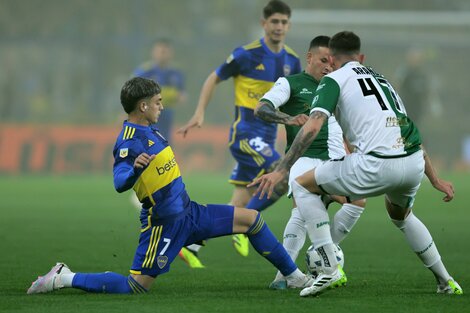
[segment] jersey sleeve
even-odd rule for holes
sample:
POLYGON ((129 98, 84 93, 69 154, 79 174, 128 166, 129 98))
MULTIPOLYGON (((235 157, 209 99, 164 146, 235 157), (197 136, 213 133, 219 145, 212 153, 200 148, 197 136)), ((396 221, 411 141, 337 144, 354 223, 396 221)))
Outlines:
POLYGON ((335 110, 339 99, 340 92, 340 88, 337 82, 333 79, 327 76, 325 76, 320 82, 316 90, 316 92, 312 102, 310 114, 314 111, 320 111, 327 114, 329 118, 335 110))
POLYGON ((278 108, 283 105, 289 100, 290 96, 290 92, 291 90, 290 85, 287 79, 282 77, 277 80, 273 86, 260 100, 261 101, 267 102, 271 104, 276 108, 278 108))
POLYGON ((220 79, 225 80, 232 77, 239 75, 242 69, 242 65, 246 63, 248 59, 248 55, 244 49, 240 47, 241 48, 236 48, 223 64, 218 67, 215 72, 220 79))
POLYGON ((113 152, 114 156, 113 176, 114 184, 116 191, 121 192, 128 190, 133 187, 139 176, 142 173, 143 169, 134 169, 134 163, 135 159, 144 151, 139 146, 141 145, 135 140, 128 140, 123 142, 115 148, 113 152))

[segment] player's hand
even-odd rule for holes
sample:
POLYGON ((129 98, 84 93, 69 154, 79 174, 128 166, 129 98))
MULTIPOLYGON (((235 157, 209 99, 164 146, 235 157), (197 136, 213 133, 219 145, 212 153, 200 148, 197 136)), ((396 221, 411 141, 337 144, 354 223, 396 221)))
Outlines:
POLYGON ((447 202, 451 201, 454 197, 454 188, 452 183, 441 179, 438 179, 437 181, 432 184, 434 188, 446 194, 446 195, 443 199, 443 201, 447 202))
POLYGON ((309 118, 306 114, 301 114, 294 116, 287 124, 287 125, 296 126, 302 126, 306 123, 309 118))
POLYGON ((155 157, 155 155, 151 155, 150 157, 147 153, 142 153, 135 159, 134 164, 134 168, 145 168, 155 157))
POLYGON ((200 128, 203 124, 204 120, 204 114, 201 114, 195 113, 192 118, 188 121, 189 122, 177 130, 177 134, 182 134, 184 138, 185 137, 190 129, 196 127, 200 128))
POLYGON ((287 173, 280 171, 273 171, 273 172, 261 176, 261 177, 257 178, 246 187, 251 187, 255 186, 259 184, 259 185, 255 193, 255 195, 259 193, 259 199, 263 198, 266 193, 269 200, 273 192, 274 188, 278 183, 282 181, 287 173))

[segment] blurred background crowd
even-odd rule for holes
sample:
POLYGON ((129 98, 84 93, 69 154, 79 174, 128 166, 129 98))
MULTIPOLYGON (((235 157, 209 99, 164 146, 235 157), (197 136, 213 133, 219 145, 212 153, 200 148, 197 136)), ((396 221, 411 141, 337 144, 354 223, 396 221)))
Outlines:
MULTIPOLYGON (((140 0, 93 0, 70 1, 48 0, 0 0, 0 147, 2 156, 13 146, 7 140, 17 133, 25 133, 25 127, 35 134, 37 127, 59 127, 45 135, 53 138, 55 133, 76 132, 71 127, 95 129, 92 133, 99 134, 101 127, 119 128, 122 111, 119 100, 120 88, 136 69, 151 58, 154 41, 163 38, 170 41, 174 54, 172 65, 184 74, 185 100, 174 107, 176 125, 182 125, 193 113, 203 81, 211 71, 223 62, 233 48, 261 37, 260 13, 267 0, 178 0, 174 1, 140 0)), ((470 94, 468 69, 470 65, 470 2, 466 0, 397 0, 393 1, 363 0, 333 0, 327 1, 295 0, 286 2, 293 8, 291 29, 285 42, 297 52, 303 61, 309 40, 318 35, 331 35, 342 30, 351 30, 361 36, 367 65, 378 68, 392 83, 404 99, 408 110, 419 126, 429 151, 439 167, 450 170, 470 169, 470 127, 469 104, 470 94)), ((223 159, 227 149, 225 136, 216 143, 202 129, 200 138, 184 140, 175 135, 175 145, 185 157, 194 152, 194 159, 187 166, 217 166, 216 170, 230 168, 230 161, 207 162, 205 153, 223 159), (205 149, 184 150, 191 143, 205 149)), ((55 167, 49 159, 57 155, 61 140, 57 139, 41 150, 36 146, 41 137, 29 138, 17 151, 22 160, 15 171, 1 161, 0 172, 16 173, 33 170, 48 171, 55 167), (38 153, 44 154, 44 161, 34 160, 38 153), (31 159, 21 156, 30 153, 31 159), (42 161, 46 167, 36 166, 42 161)), ((227 130, 233 116, 233 85, 229 82, 221 85, 215 94, 206 116, 207 130, 212 126, 227 130)), ((75 148, 60 157, 68 159, 73 155, 81 162, 80 153, 86 155, 96 153, 83 141, 74 143, 75 148)))

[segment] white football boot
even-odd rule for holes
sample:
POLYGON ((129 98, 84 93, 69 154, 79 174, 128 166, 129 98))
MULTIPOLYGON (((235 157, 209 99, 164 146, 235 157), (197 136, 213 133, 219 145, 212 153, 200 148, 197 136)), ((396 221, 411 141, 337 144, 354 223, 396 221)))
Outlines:
POLYGON ((437 293, 440 294, 452 294, 461 295, 463 294, 463 290, 457 282, 452 278, 448 280, 445 285, 438 285, 437 289, 437 293))
POLYGON ((336 271, 331 274, 321 273, 317 276, 313 282, 309 287, 305 288, 300 292, 300 296, 303 297, 310 296, 314 296, 319 294, 327 289, 332 288, 340 287, 345 285, 347 280, 346 276, 339 263, 336 271))
POLYGON ((32 283, 31 287, 27 290, 27 294, 44 293, 52 292, 54 290, 60 289, 65 286, 61 283, 61 278, 62 274, 70 274, 72 273, 66 264, 59 262, 44 276, 39 276, 37 280, 32 283))

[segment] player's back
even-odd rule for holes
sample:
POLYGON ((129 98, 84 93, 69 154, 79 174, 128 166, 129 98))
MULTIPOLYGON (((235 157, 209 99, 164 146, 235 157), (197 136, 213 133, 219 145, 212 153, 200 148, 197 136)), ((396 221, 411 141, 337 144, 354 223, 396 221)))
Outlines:
POLYGON ((313 102, 318 102, 319 106, 322 106, 321 102, 328 102, 327 98, 337 98, 336 117, 347 139, 355 148, 357 152, 379 156, 397 156, 410 154, 420 149, 420 136, 418 130, 410 119, 406 115, 405 107, 393 88, 383 76, 357 62, 349 62, 339 69, 325 76, 317 90, 318 97, 313 102))

